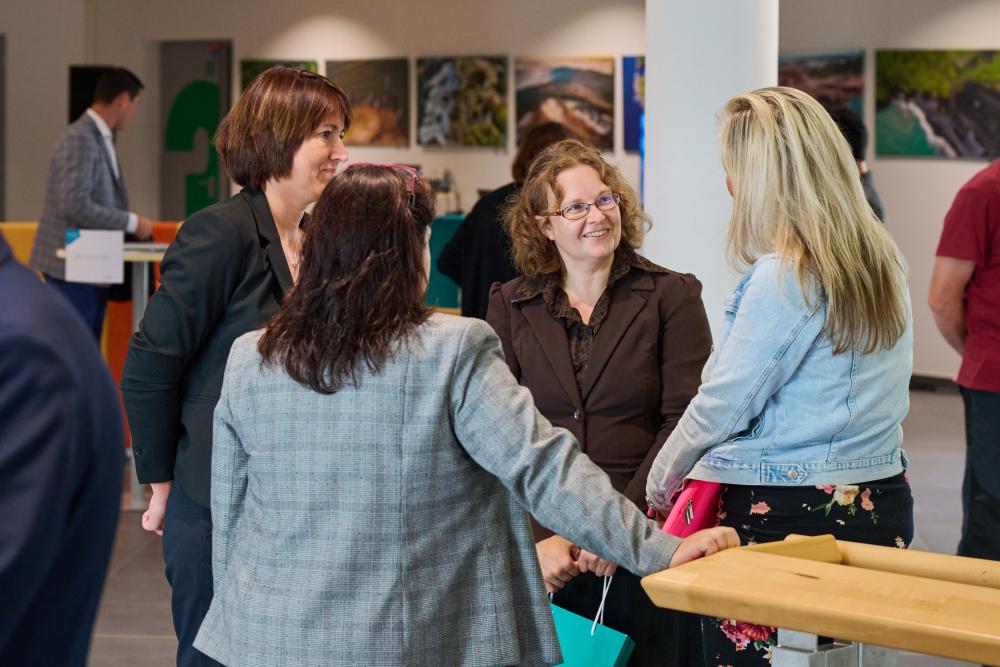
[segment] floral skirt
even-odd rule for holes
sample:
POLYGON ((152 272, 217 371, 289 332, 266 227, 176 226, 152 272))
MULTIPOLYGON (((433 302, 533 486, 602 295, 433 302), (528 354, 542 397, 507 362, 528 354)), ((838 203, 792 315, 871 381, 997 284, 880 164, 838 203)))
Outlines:
MULTIPOLYGON (((913 500, 905 473, 893 477, 859 484, 806 487, 727 486, 720 500, 720 525, 735 527, 743 545, 779 541, 789 534, 813 535, 833 534, 837 539, 906 549, 913 538, 913 500)), ((717 619, 704 617, 702 624, 705 665, 712 667, 735 667, 770 664, 772 647, 776 644, 776 628, 749 624, 733 619, 717 619)))

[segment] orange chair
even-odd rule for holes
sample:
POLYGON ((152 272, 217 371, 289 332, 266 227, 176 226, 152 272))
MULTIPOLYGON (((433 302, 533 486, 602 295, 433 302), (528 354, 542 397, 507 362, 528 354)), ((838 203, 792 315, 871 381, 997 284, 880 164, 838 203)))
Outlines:
POLYGON ((5 239, 12 250, 14 257, 23 264, 27 264, 33 244, 34 239, 37 229, 37 222, 32 221, 30 222, 0 222, 0 233, 5 239))

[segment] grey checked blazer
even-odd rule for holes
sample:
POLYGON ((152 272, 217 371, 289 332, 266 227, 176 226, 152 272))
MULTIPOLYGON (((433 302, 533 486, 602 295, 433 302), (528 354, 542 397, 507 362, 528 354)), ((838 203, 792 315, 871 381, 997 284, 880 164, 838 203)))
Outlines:
POLYGON ((480 320, 434 315, 404 342, 378 375, 360 370, 358 384, 326 396, 295 383, 281 368, 261 366, 256 346, 261 332, 246 333, 233 344, 214 421, 212 484, 214 598, 194 646, 227 666, 329 665, 346 667, 550 665, 561 661, 526 510, 578 545, 642 575, 665 568, 679 541, 659 531, 633 504, 612 489, 608 477, 583 454, 569 431, 554 427, 536 411, 529 391, 517 384, 503 359, 500 342, 490 327, 480 320))
POLYGON ((65 233, 68 228, 87 229, 126 230, 128 222, 128 194, 123 180, 115 178, 111 161, 101 135, 94 121, 85 113, 62 132, 55 145, 50 160, 44 204, 29 262, 32 268, 59 279, 65 279, 65 261, 56 256, 56 250, 65 246, 65 233))

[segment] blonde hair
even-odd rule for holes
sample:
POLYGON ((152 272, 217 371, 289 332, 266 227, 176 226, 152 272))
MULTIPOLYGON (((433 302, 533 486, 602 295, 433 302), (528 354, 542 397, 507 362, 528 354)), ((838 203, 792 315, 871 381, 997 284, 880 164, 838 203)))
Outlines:
POLYGON ((770 87, 732 98, 724 108, 720 137, 723 166, 731 184, 734 200, 727 240, 728 259, 736 268, 750 265, 763 254, 773 253, 796 266, 798 281, 808 301, 819 286, 827 302, 826 332, 837 354, 857 347, 865 353, 891 348, 904 333, 907 323, 905 296, 905 264, 895 244, 866 201, 855 162, 845 139, 826 110, 805 92, 785 87, 770 87))
POLYGON ((536 277, 563 270, 562 260, 554 243, 543 234, 538 218, 550 210, 549 195, 550 190, 559 202, 564 195, 556 180, 561 172, 579 165, 590 166, 597 172, 602 182, 613 191, 621 195, 620 204, 622 241, 635 250, 641 245, 644 233, 650 225, 648 218, 641 208, 637 194, 625 180, 617 167, 606 162, 598 150, 577 140, 570 139, 557 142, 545 149, 531 162, 525 182, 504 213, 504 223, 511 239, 514 264, 521 273, 530 277, 536 277))

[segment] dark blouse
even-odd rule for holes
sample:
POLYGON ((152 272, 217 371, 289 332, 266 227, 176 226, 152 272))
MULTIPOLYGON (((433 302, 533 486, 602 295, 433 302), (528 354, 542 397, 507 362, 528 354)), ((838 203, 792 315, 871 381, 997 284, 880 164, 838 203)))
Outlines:
POLYGON ((550 314, 564 324, 577 386, 583 392, 583 380, 590 358, 594 340, 601 326, 607 317, 613 285, 634 267, 653 273, 667 273, 666 269, 652 263, 636 253, 630 248, 626 247, 617 252, 610 273, 607 286, 595 305, 588 323, 584 323, 578 310, 570 304, 569 298, 562 286, 561 274, 554 273, 526 282, 524 290, 519 290, 517 298, 529 298, 535 294, 541 294, 550 314))

